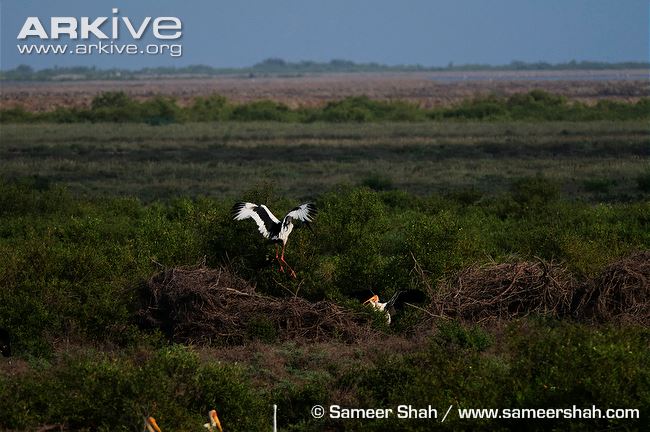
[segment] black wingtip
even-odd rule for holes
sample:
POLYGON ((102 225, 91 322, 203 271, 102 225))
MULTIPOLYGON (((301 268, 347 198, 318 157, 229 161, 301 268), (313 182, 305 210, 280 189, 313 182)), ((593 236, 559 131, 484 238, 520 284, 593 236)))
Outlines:
POLYGON ((404 291, 402 290, 397 290, 393 295, 388 301, 387 304, 390 306, 395 305, 400 296, 404 291))
POLYGON ((236 202, 231 209, 231 215, 234 217, 242 210, 240 209, 244 208, 246 203, 244 202, 236 202))
POLYGON ((309 214, 310 221, 311 220, 313 220, 316 216, 318 214, 318 210, 315 204, 310 202, 311 203, 307 203, 306 208, 309 214))

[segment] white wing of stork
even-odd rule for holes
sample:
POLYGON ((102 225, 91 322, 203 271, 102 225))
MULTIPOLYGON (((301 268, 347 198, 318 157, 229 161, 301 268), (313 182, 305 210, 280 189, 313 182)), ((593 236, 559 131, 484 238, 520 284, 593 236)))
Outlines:
POLYGON ((251 217, 255 221, 262 236, 272 242, 276 243, 276 258, 280 265, 280 271, 284 272, 284 265, 288 268, 292 277, 296 278, 296 273, 288 264, 284 258, 284 254, 289 235, 294 227, 293 220, 297 220, 309 227, 309 223, 313 221, 317 213, 316 206, 312 203, 304 203, 294 208, 285 215, 281 222, 265 205, 259 205, 248 202, 237 202, 232 209, 232 213, 234 220, 243 220, 251 217), (282 252, 279 256, 278 243, 282 243, 282 252))

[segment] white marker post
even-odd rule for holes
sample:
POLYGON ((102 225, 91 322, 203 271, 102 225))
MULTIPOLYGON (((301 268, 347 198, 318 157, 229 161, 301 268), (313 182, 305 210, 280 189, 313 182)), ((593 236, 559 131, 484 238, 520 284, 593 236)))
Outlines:
POLYGON ((274 404, 273 407, 274 411, 273 420, 273 432, 277 432, 277 404, 274 404))

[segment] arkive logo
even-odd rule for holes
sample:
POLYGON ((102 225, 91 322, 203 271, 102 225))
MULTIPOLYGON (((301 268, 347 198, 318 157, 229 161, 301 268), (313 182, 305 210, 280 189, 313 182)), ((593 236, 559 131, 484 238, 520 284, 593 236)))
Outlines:
POLYGON ((179 40, 182 36, 183 26, 180 18, 171 16, 153 17, 147 16, 140 20, 119 15, 119 8, 112 8, 112 16, 95 17, 91 18, 86 16, 78 17, 62 16, 50 17, 49 22, 43 23, 39 17, 35 16, 27 17, 17 37, 20 42, 30 42, 16 45, 20 54, 75 54, 79 55, 90 54, 168 54, 173 57, 178 57, 182 55, 182 46, 178 44, 163 43, 142 45, 137 45, 147 34, 159 41, 168 41, 179 40), (62 37, 79 43, 71 45, 55 43, 42 45, 43 41, 59 41, 62 37), (133 43, 118 43, 130 38, 133 43), (89 43, 90 39, 98 40, 98 43, 89 43))
MULTIPOLYGON (((145 17, 140 24, 133 23, 129 17, 111 16, 113 17, 97 17, 91 22, 89 17, 80 17, 79 21, 76 17, 50 17, 50 31, 49 35, 38 17, 28 17, 16 39, 22 40, 33 36, 43 39, 57 39, 62 35, 67 35, 71 39, 89 39, 91 33, 99 39, 112 39, 117 40, 124 31, 123 26, 133 39, 140 40, 150 27, 155 38, 163 40, 177 39, 182 36, 182 21, 177 17, 156 17, 152 22, 152 17, 145 17), (110 18, 110 36, 106 34, 103 28, 110 18)), ((114 7, 112 11, 114 15, 120 11, 114 7)))

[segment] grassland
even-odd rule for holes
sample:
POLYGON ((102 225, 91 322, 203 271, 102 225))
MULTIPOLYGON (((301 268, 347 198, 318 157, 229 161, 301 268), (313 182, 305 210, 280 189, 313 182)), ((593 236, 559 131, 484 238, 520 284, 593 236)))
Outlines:
POLYGON ((537 314, 481 323, 432 318, 426 312, 414 309, 397 316, 389 329, 380 318, 369 322, 378 337, 357 343, 278 340, 265 323, 254 323, 246 343, 232 345, 216 337, 212 344, 183 345, 138 325, 139 289, 161 266, 224 265, 256 285, 258 291, 280 297, 295 293, 311 301, 330 300, 360 315, 364 311, 351 296, 358 288, 371 288, 386 296, 400 288, 437 289, 463 269, 480 263, 543 260, 565 268, 578 285, 593 284, 608 265, 638 250, 650 250, 650 140, 646 121, 521 122, 433 121, 420 122, 323 123, 241 122, 192 122, 154 126, 140 123, 0 124, 0 325, 12 334, 15 357, 0 361, 0 429, 25 431, 48 427, 69 430, 135 430, 141 428, 143 413, 155 415, 164 430, 200 431, 208 409, 218 407, 226 431, 256 431, 270 428, 271 404, 279 403, 281 431, 431 431, 431 420, 313 420, 310 406, 335 403, 352 407, 432 406, 444 412, 449 405, 465 408, 568 408, 572 406, 640 409, 640 419, 463 420, 454 414, 435 426, 445 430, 644 430, 650 410, 650 332, 644 323, 537 314), (314 234, 302 229, 293 234, 286 258, 298 269, 298 281, 283 278, 271 264, 273 251, 248 222, 233 223, 228 212, 234 200, 264 201, 279 212, 304 199, 314 199, 320 210, 314 234), (414 258, 424 272, 415 271, 414 258))
POLYGON ((647 198, 647 192, 637 182, 649 171, 650 141, 646 122, 547 122, 543 123, 503 122, 339 124, 234 123, 230 122, 151 126, 135 124, 2 125, 0 176, 7 179, 34 176, 40 181, 66 185, 72 191, 86 196, 131 195, 147 201, 182 196, 237 197, 259 183, 272 182, 281 196, 298 198, 315 197, 341 184, 366 185, 376 189, 399 189, 420 195, 475 191, 480 194, 497 194, 508 190, 513 180, 540 175, 558 182, 568 196, 591 200, 622 201, 647 198))

